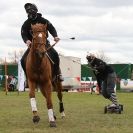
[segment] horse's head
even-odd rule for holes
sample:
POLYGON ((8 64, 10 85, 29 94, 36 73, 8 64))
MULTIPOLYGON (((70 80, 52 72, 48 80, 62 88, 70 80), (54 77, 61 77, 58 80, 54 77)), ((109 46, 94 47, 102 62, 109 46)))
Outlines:
POLYGON ((47 39, 46 35, 47 29, 47 25, 42 24, 38 23, 39 24, 31 25, 31 26, 33 34, 32 46, 31 46, 35 53, 36 54, 41 58, 43 57, 46 51, 46 37, 47 39))

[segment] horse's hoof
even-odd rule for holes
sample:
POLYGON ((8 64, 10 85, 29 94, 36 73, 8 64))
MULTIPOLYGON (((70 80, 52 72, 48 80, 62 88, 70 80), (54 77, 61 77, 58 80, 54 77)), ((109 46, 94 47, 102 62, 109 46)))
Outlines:
POLYGON ((62 119, 66 118, 64 117, 66 116, 61 116, 62 119))
POLYGON ((50 121, 50 127, 56 127, 56 125, 55 121, 50 121))
POLYGON ((33 123, 35 123, 35 124, 39 122, 40 121, 40 117, 38 116, 33 116, 33 123))
POLYGON ((63 112, 62 111, 61 116, 62 119, 65 118, 65 113, 63 112))

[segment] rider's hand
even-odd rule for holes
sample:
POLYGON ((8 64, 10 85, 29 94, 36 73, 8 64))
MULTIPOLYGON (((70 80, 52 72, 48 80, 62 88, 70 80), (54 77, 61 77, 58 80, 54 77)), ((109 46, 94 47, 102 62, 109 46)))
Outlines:
POLYGON ((27 47, 30 47, 31 43, 31 41, 29 40, 26 41, 27 47))
POLYGON ((57 42, 61 39, 58 37, 54 37, 54 41, 57 42))

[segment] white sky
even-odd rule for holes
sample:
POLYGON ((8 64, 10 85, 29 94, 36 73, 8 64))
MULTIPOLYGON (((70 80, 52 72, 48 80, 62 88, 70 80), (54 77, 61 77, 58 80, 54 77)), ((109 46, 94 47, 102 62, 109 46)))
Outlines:
MULTIPOLYGON (((40 13, 54 25, 57 30, 59 36, 62 40, 54 47, 58 52, 63 54, 66 56, 73 56, 81 58, 82 63, 86 63, 86 56, 88 51, 91 52, 103 51, 108 58, 112 61, 109 63, 133 63, 133 4, 133 0, 9 0, 7 1, 1 1, 0 8, 0 57, 4 58, 9 52, 18 51, 21 49, 26 49, 26 45, 23 43, 20 32, 23 22, 27 19, 27 15, 24 9, 24 4, 28 2, 35 3, 38 7, 40 13), (70 40, 69 38, 74 36, 77 40, 70 40)), ((50 41, 52 41, 52 37, 49 37, 50 41)))

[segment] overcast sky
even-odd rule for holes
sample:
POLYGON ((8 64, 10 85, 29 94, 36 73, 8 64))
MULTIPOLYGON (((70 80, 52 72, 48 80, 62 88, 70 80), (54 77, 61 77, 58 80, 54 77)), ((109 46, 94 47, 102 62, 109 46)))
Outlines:
MULTIPOLYGON (((26 45, 23 43, 20 32, 23 22, 27 19, 27 15, 24 9, 24 4, 28 2, 35 3, 38 7, 39 12, 54 25, 57 30, 59 36, 62 40, 54 47, 58 52, 66 56, 73 56, 81 58, 82 63, 86 63, 86 58, 87 52, 95 53, 98 51, 103 51, 106 56, 110 59, 111 63, 117 63, 115 62, 124 63, 133 63, 133 0, 10 0, 6 1, 1 1, 0 8, 0 57, 4 58, 6 55, 8 58, 8 52, 18 51, 21 49, 26 49, 26 45), (74 36, 76 39, 71 41, 69 38, 74 36)), ((51 44, 53 39, 50 37, 51 44)))

